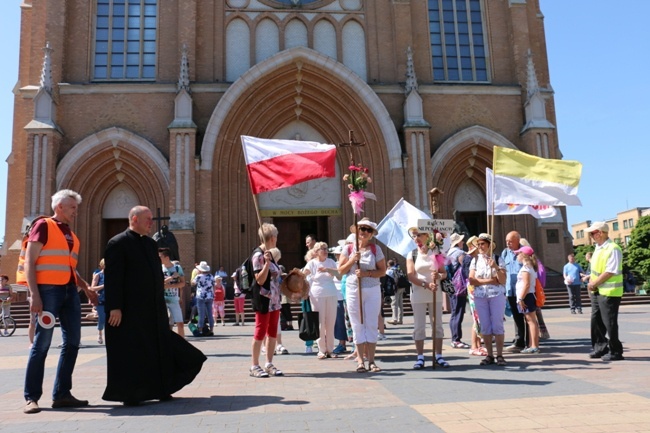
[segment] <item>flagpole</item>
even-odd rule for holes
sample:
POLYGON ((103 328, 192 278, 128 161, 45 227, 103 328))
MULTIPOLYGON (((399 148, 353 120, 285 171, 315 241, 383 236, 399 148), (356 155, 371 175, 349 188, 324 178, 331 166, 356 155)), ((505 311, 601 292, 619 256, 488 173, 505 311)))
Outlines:
MULTIPOLYGON (((261 213, 260 213, 258 197, 256 194, 253 194, 253 199, 257 217, 258 223, 261 230, 262 224, 261 213)), ((258 232, 262 246, 265 242, 264 241, 264 234, 260 232, 262 231, 258 229, 258 232)))
MULTIPOLYGON (((494 170, 492 170, 492 186, 491 209, 491 213, 488 224, 488 231, 493 241, 494 241, 494 230, 495 208, 495 199, 494 176, 494 170)), ((494 244, 492 241, 490 244, 490 258, 493 254, 494 244)))

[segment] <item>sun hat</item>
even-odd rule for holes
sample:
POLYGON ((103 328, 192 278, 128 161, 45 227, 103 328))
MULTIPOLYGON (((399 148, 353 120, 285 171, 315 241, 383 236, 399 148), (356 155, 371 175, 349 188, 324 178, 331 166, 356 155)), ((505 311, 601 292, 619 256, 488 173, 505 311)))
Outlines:
POLYGON ((415 239, 420 233, 418 228, 416 227, 411 227, 408 229, 408 233, 411 238, 415 239))
POLYGON ((310 287, 304 274, 298 269, 294 267, 286 276, 283 280, 280 287, 282 293, 292 299, 306 299, 309 293, 310 287))
POLYGON ((450 248, 455 246, 456 245, 464 239, 465 235, 457 233, 452 233, 450 237, 450 248))
POLYGON ((210 267, 207 263, 206 261, 201 261, 199 265, 196 266, 196 269, 202 272, 210 272, 210 267))
POLYGON ((478 239, 478 237, 476 236, 471 236, 467 241, 466 243, 468 247, 468 254, 470 254, 474 252, 477 248, 477 246, 476 242, 478 239))
POLYGON ((372 229, 373 230, 373 234, 377 234, 377 224, 371 221, 367 218, 363 218, 357 222, 357 226, 360 227, 367 227, 372 229))

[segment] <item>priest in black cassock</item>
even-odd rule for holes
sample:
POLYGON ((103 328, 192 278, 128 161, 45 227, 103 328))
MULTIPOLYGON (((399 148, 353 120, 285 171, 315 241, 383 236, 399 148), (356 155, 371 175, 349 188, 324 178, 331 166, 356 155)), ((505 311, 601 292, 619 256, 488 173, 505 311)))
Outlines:
POLYGON ((107 369, 107 385, 102 398, 109 401, 118 401, 128 405, 136 405, 148 400, 170 400, 173 394, 192 381, 200 371, 206 358, 203 353, 170 329, 163 289, 163 275, 156 242, 148 236, 153 222, 152 212, 145 206, 136 206, 129 212, 129 229, 108 241, 105 253, 105 309, 107 313, 106 335, 107 369))

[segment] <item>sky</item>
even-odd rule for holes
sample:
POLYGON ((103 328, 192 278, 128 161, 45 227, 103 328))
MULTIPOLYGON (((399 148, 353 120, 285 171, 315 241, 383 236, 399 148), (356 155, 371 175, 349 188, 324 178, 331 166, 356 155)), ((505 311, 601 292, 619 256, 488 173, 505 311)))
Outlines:
MULTIPOLYGON (((558 129, 560 149, 565 159, 580 161, 583 165, 583 173, 578 193, 583 205, 567 208, 569 226, 587 220, 593 221, 614 218, 618 212, 637 207, 650 206, 650 189, 645 185, 650 159, 650 147, 642 144, 647 138, 640 127, 650 119, 650 88, 647 77, 649 72, 650 28, 647 24, 647 18, 650 14, 650 0, 629 0, 622 6, 608 0, 539 0, 544 17, 551 85, 555 93, 556 125, 558 129)), ((20 9, 21 0, 0 0, 0 23, 4 42, 0 46, 0 55, 3 65, 0 69, 0 238, 5 234, 7 158, 11 150, 13 99, 12 90, 17 83, 20 9)))

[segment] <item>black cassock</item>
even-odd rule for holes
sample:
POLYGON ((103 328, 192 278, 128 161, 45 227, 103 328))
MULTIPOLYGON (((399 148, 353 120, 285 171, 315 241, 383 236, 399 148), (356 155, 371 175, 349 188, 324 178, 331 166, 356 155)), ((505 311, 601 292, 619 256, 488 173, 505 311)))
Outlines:
POLYGON ((193 381, 206 359, 203 353, 171 330, 164 298, 164 286, 161 262, 158 256, 156 242, 147 236, 142 236, 129 229, 109 240, 105 252, 105 307, 107 322, 111 310, 119 309, 123 312, 120 326, 113 327, 106 323, 107 385, 102 398, 109 401, 134 402, 165 398, 193 381))

